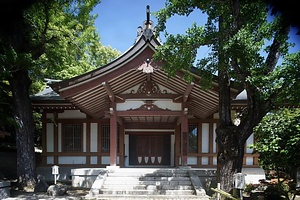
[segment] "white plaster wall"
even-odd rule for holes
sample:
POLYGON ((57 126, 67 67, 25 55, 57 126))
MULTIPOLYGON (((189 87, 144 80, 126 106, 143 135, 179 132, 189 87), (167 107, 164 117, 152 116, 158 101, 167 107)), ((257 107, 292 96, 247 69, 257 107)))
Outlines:
POLYGON ((213 157, 213 165, 217 165, 217 157, 215 157, 217 156, 213 157))
MULTIPOLYGON (((142 100, 127 100, 123 103, 118 103, 117 106, 117 110, 122 111, 124 111, 130 109, 135 109, 139 108, 146 103, 142 100)), ((164 99, 166 100, 160 100, 154 101, 154 103, 153 104, 162 109, 168 109, 174 111, 180 111, 181 109, 181 103, 175 103, 171 100, 170 100, 164 99)))
POLYGON ((58 113, 58 118, 61 119, 84 119, 86 118, 86 114, 81 112, 80 110, 66 110, 62 113, 58 113))
POLYGON ((246 153, 252 153, 253 151, 253 149, 248 148, 249 145, 254 143, 254 134, 253 134, 247 139, 246 144, 247 149, 246 147, 246 153))
POLYGON ((47 156, 47 164, 54 164, 54 157, 52 156, 47 156))
POLYGON ((180 111, 181 109, 181 103, 175 103, 171 100, 158 100, 160 101, 155 101, 154 104, 160 108, 164 109, 168 109, 174 111, 180 111))
POLYGON ((202 123, 202 153, 208 153, 209 151, 209 123, 202 123))
POLYGON ((187 156, 187 164, 190 165, 197 165, 198 161, 197 162, 197 157, 195 156, 191 157, 193 156, 189 156, 188 158, 187 156))
MULTIPOLYGON (((101 164, 110 164, 110 156, 102 156, 101 159, 101 164)), ((119 164, 119 157, 117 157, 117 164, 119 164)))
POLYGON ((253 165, 253 157, 246 157, 246 165, 253 165))
POLYGON ((123 103, 119 103, 116 105, 116 109, 119 111, 124 111, 130 109, 136 109, 140 107, 144 104, 146 104, 142 101, 132 100, 127 100, 123 103))
POLYGON ((90 159, 90 164, 97 164, 97 159, 98 161, 97 156, 91 156, 90 159))
POLYGON ((98 124, 96 123, 91 123, 90 126, 90 132, 91 130, 90 135, 90 151, 93 152, 97 152, 98 145, 97 147, 98 141, 98 124))
POLYGON ((203 157, 201 158, 202 160, 202 165, 208 165, 209 163, 209 158, 207 157, 203 157))
POLYGON ((47 123, 46 126, 46 136, 47 146, 46 151, 49 152, 54 152, 54 124, 52 123, 47 123))
POLYGON ((59 156, 58 159, 58 164, 86 164, 86 157, 84 156, 59 156))

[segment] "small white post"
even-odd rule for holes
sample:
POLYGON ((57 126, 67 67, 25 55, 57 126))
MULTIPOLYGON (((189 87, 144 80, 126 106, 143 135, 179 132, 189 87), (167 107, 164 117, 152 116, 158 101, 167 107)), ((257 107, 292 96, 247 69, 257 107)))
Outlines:
MULTIPOLYGON (((217 193, 217 200, 220 200, 220 193, 217 193)), ((217 189, 220 190, 220 183, 217 183, 217 189)))
POLYGON ((52 167, 52 173, 54 176, 54 183, 56 186, 57 179, 59 172, 59 166, 55 165, 53 166, 52 167))

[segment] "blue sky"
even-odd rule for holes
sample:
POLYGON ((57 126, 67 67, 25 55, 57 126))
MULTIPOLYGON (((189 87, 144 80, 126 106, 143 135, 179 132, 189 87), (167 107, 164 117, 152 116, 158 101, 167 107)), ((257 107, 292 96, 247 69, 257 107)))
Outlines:
MULTIPOLYGON (((101 38, 100 40, 103 45, 110 46, 116 49, 122 53, 132 46, 134 41, 136 37, 136 33, 137 27, 142 25, 144 20, 146 20, 146 6, 149 5, 150 7, 150 12, 155 12, 164 7, 166 1, 162 0, 102 0, 100 4, 96 6, 93 12, 98 14, 98 17, 95 22, 99 32, 101 38)), ((197 23, 199 25, 204 25, 206 21, 205 16, 199 11, 197 12, 193 12, 189 17, 177 16, 170 18, 167 22, 167 29, 169 33, 184 33, 186 29, 190 27, 193 22, 197 23)), ((292 41, 298 44, 293 50, 292 52, 299 51, 300 49, 300 35, 295 35, 296 31, 291 34, 292 41)), ((156 26, 157 22, 155 17, 151 14, 151 19, 156 26)), ((205 54, 208 50, 203 50, 199 53, 205 54)), ((163 36, 161 38, 163 41, 163 36)))
MULTIPOLYGON (((137 31, 137 27, 143 25, 144 20, 146 20, 146 6, 149 5, 150 7, 150 13, 155 12, 164 7, 166 1, 162 0, 102 0, 100 4, 95 8, 93 13, 97 13, 98 17, 95 22, 98 29, 101 39, 101 43, 104 45, 109 45, 123 53, 125 51, 132 45, 136 37, 137 31)), ((193 22, 205 24, 205 18, 200 18, 201 12, 200 12, 193 13, 188 17, 177 16, 168 20, 167 25, 168 32, 173 33, 184 33, 190 26, 193 22)), ((156 19, 152 14, 150 18, 154 23, 154 27, 157 23, 156 19)), ((160 38, 163 40, 163 37, 160 38)))

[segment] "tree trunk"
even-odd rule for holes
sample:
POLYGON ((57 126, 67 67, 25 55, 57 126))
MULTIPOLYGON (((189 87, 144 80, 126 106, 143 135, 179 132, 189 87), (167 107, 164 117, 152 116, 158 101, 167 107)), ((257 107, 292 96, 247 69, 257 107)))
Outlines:
POLYGON ((232 192, 233 186, 233 175, 236 173, 241 172, 242 168, 244 152, 244 142, 241 142, 239 130, 236 126, 232 125, 233 126, 218 126, 216 131, 217 135, 216 143, 217 141, 218 152, 217 159, 218 163, 217 168, 217 173, 218 181, 221 185, 221 189, 227 192, 232 192))
POLYGON ((19 186, 22 190, 25 187, 34 188, 36 181, 36 168, 35 164, 34 141, 34 125, 32 113, 32 109, 30 100, 29 95, 29 89, 31 82, 28 76, 27 70, 19 70, 12 73, 12 78, 9 80, 11 87, 13 99, 13 108, 14 116, 16 124, 16 136, 17 158, 17 173, 19 186))

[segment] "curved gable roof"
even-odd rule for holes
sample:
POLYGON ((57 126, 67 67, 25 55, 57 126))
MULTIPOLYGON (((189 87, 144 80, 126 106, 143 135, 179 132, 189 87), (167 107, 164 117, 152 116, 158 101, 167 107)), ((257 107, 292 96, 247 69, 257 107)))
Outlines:
MULTIPOLYGON (((109 111, 111 102, 124 101, 124 92, 143 83, 146 80, 150 80, 157 84, 169 89, 175 93, 171 95, 145 96, 142 99, 163 98, 170 98, 175 102, 184 102, 190 114, 198 118, 205 118, 218 111, 218 86, 215 82, 212 89, 203 91, 200 85, 200 77, 194 73, 194 83, 189 83, 183 80, 183 72, 179 72, 175 77, 170 77, 161 68, 162 63, 156 62, 150 63, 154 68, 154 72, 150 74, 141 72, 138 68, 148 60, 150 60, 155 52, 157 46, 161 45, 158 39, 154 37, 153 30, 146 27, 140 34, 133 46, 115 60, 104 66, 79 76, 56 83, 50 84, 54 91, 66 100, 70 101, 74 105, 87 114, 92 117, 99 118, 105 116, 105 113, 109 111)), ((232 90, 232 98, 237 95, 238 90, 232 90)))

